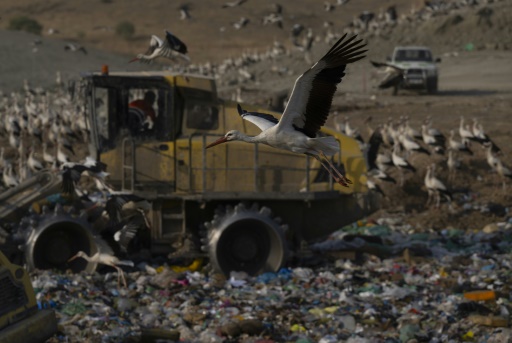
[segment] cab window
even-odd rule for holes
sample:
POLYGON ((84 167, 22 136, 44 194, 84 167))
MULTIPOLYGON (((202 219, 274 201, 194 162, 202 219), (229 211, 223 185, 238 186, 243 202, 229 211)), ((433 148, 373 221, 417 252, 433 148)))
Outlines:
POLYGON ((189 129, 210 130, 214 130, 218 128, 219 123, 219 113, 218 108, 209 104, 191 103, 187 103, 185 108, 186 120, 186 127, 189 129))

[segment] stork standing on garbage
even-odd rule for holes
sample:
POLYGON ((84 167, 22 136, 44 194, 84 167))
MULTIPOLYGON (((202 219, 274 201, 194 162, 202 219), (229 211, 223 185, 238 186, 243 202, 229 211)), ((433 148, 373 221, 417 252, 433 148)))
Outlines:
POLYGON ((80 251, 68 260, 69 262, 78 258, 83 258, 89 262, 107 265, 117 269, 118 273, 118 289, 120 286, 120 281, 121 277, 125 288, 127 288, 127 284, 122 269, 117 265, 124 265, 133 267, 134 265, 133 261, 120 260, 115 256, 109 254, 103 253, 97 253, 90 257, 84 251, 80 251))

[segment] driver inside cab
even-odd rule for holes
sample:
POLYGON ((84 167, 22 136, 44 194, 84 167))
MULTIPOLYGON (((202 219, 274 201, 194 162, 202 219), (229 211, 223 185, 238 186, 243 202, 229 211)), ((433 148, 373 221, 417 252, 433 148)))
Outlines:
POLYGON ((146 130, 152 130, 156 119, 156 114, 153 106, 154 106, 156 99, 156 94, 152 91, 146 91, 143 99, 135 100, 129 103, 129 114, 128 125, 132 134, 136 134, 146 130))

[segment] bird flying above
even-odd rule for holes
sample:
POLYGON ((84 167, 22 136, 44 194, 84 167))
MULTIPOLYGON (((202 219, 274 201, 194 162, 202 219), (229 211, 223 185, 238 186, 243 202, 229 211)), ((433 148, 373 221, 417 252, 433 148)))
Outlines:
POLYGON ((87 50, 82 46, 72 43, 68 43, 64 46, 64 50, 66 51, 77 52, 81 52, 86 55, 87 55, 87 50))
MULTIPOLYGON (((115 224, 121 221, 121 212, 124 205, 130 202, 139 203, 143 203, 147 206, 147 200, 138 196, 134 194, 128 193, 115 193, 109 195, 109 199, 105 202, 105 210, 110 220, 115 224)), ((148 222, 148 227, 150 226, 148 222)))
POLYGON ((83 172, 87 172, 91 176, 96 178, 103 179, 110 174, 105 172, 107 166, 104 163, 97 161, 90 157, 86 157, 85 161, 82 163, 67 162, 62 164, 61 168, 62 172, 62 193, 73 194, 75 190, 75 186, 80 179, 83 172))
POLYGON ((173 60, 176 58, 180 58, 188 62, 190 59, 187 54, 188 50, 186 45, 178 38, 170 32, 166 30, 166 36, 164 40, 155 35, 152 35, 148 49, 145 54, 139 54, 128 63, 131 63, 137 61, 144 63, 150 63, 158 57, 164 57, 173 60))
POLYGON ((385 89, 396 86, 403 80, 404 70, 403 68, 400 68, 390 63, 370 61, 373 66, 377 68, 385 68, 384 70, 385 76, 382 81, 380 81, 378 88, 385 89))
POLYGON ((333 164, 328 157, 339 152, 339 143, 334 137, 317 135, 319 130, 326 122, 337 85, 342 81, 347 64, 355 62, 365 57, 363 48, 367 45, 361 40, 356 40, 357 36, 348 37, 345 33, 322 58, 296 80, 290 99, 280 120, 269 114, 244 111, 239 104, 238 111, 242 118, 251 122, 259 127, 262 131, 259 135, 251 137, 235 130, 229 131, 222 137, 207 146, 207 149, 219 144, 235 140, 253 143, 262 143, 280 149, 311 156, 317 159, 321 164, 338 183, 346 187, 351 183, 333 164))
POLYGON ((246 2, 248 0, 235 0, 235 1, 223 3, 222 8, 227 8, 239 6, 246 2))

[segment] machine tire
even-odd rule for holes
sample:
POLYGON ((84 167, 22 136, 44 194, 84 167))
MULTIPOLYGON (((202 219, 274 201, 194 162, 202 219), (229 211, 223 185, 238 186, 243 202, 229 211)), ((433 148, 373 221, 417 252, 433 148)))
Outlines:
POLYGON ((90 256, 98 252, 103 253, 113 254, 112 250, 104 240, 95 235, 90 223, 84 218, 73 215, 65 211, 58 205, 54 213, 44 213, 40 215, 33 214, 25 228, 22 222, 18 232, 22 233, 24 243, 23 248, 26 264, 28 270, 43 269, 56 269, 64 271, 70 269, 74 272, 78 272, 82 271, 93 272, 96 268, 98 264, 88 262, 83 259, 78 259, 69 263, 67 261, 79 251, 83 251, 90 256))
POLYGON ((288 249, 284 234, 287 227, 280 224, 280 218, 272 218, 271 211, 267 206, 259 208, 256 203, 249 207, 242 203, 240 203, 233 207, 219 208, 211 221, 205 223, 206 231, 202 243, 202 250, 208 253, 212 269, 228 276, 233 271, 242 271, 252 275, 256 275, 266 272, 276 272, 281 268, 288 258, 288 249))
POLYGON ((428 94, 436 94, 438 90, 438 83, 437 79, 435 80, 428 80, 427 83, 427 90, 428 94))

